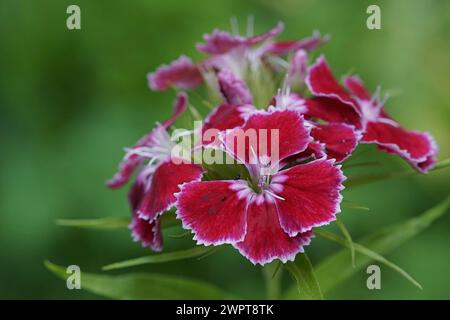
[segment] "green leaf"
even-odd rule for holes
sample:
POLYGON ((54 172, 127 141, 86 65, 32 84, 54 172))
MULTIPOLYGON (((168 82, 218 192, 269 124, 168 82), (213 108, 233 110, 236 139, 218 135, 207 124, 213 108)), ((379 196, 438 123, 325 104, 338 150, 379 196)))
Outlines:
POLYGON ((342 208, 349 209, 359 210, 366 211, 370 211, 370 208, 350 201, 344 199, 341 204, 342 208))
POLYGON ((314 270, 310 261, 308 257, 305 253, 299 253, 296 258, 295 262, 289 262, 284 265, 285 267, 291 274, 297 282, 297 290, 296 295, 291 297, 293 299, 297 298, 311 300, 323 300, 323 295, 319 283, 315 275, 314 270))
MULTIPOLYGON (((397 265, 391 262, 379 254, 357 243, 353 243, 355 250, 362 254, 391 268, 396 271, 403 276, 413 284, 422 290, 422 286, 411 276, 404 270, 397 265)), ((315 234, 316 234, 325 238, 336 242, 345 247, 350 247, 350 243, 346 240, 332 233, 325 230, 315 230, 315 234)))
MULTIPOLYGON (((149 273, 130 273, 116 276, 87 273, 82 271, 81 276, 81 288, 101 296, 114 299, 218 299, 232 299, 236 297, 208 283, 201 281, 166 275, 149 273)), ((66 268, 51 263, 46 261, 45 266, 56 275, 66 281, 69 275, 66 272, 66 268)))
MULTIPOLYGON (((80 219, 59 219, 54 222, 60 226, 82 228, 94 229, 105 230, 126 229, 130 223, 131 217, 108 217, 106 218, 80 219)), ((161 223, 163 228, 169 228, 181 225, 180 221, 176 219, 173 209, 169 211, 164 213, 161 218, 161 223)))
POLYGON ((110 264, 103 267, 102 266, 102 270, 111 270, 137 266, 145 264, 149 264, 169 262, 179 260, 197 257, 202 256, 215 250, 217 248, 213 247, 197 246, 186 250, 183 250, 172 252, 156 254, 141 257, 123 261, 110 264))
MULTIPOLYGON (((424 230, 445 213, 450 205, 450 197, 447 197, 444 201, 418 216, 400 223, 386 227, 361 240, 360 243, 366 247, 381 254, 385 254, 393 250, 409 240, 424 230)), ((366 256, 360 255, 356 258, 354 269, 348 262, 349 258, 349 252, 346 248, 327 258, 315 267, 315 272, 320 283, 322 290, 326 293, 358 272, 375 259, 366 256)), ((290 298, 296 297, 297 289, 293 286, 287 292, 286 296, 290 298)))
POLYGON ((353 241, 351 236, 348 230, 344 224, 340 219, 337 219, 336 222, 337 225, 340 230, 346 239, 349 245, 349 250, 350 248, 352 266, 354 267, 355 265, 355 249, 353 241))
POLYGON ((118 229, 127 228, 130 222, 130 217, 109 217, 107 218, 85 219, 60 219, 56 220, 56 224, 60 226, 71 227, 83 228, 102 229, 118 229))
POLYGON ((366 161, 368 162, 353 163, 343 164, 344 170, 346 169, 358 167, 376 166, 380 166, 382 164, 378 161, 366 161))
MULTIPOLYGON (((357 175, 348 177, 348 179, 343 183, 347 187, 353 187, 367 184, 369 183, 397 177, 409 176, 414 175, 420 173, 417 171, 405 171, 401 172, 388 172, 369 174, 357 175)), ((430 172, 446 168, 446 167, 450 166, 450 159, 447 159, 437 163, 433 169, 430 172)))

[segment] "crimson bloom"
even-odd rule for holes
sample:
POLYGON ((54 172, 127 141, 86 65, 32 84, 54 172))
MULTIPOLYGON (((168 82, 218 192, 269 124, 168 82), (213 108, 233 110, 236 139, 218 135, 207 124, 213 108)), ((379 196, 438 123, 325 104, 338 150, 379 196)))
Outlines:
POLYGON ((321 56, 310 69, 306 81, 310 90, 316 97, 307 103, 309 116, 320 118, 335 123, 348 123, 363 131, 361 143, 374 143, 382 150, 402 157, 420 172, 424 173, 431 169, 435 163, 438 149, 434 139, 429 133, 404 129, 384 111, 384 102, 380 101, 378 94, 371 97, 359 78, 354 76, 344 79, 347 90, 340 85, 334 77, 325 59, 321 56))
POLYGON ((148 134, 139 140, 137 144, 128 150, 119 168, 118 173, 106 184, 111 188, 118 188, 127 182, 135 171, 140 171, 129 193, 129 200, 132 212, 132 221, 130 225, 134 239, 142 241, 144 246, 148 246, 157 251, 162 250, 162 237, 158 217, 173 206, 176 200, 174 194, 179 191, 178 185, 189 181, 200 180, 203 172, 200 166, 183 161, 176 161, 171 154, 174 144, 171 140, 167 130, 184 111, 187 104, 187 96, 181 92, 177 97, 173 114, 169 119, 158 125, 148 134))
POLYGON ((344 177, 339 167, 333 165, 333 160, 320 159, 308 163, 280 169, 280 163, 285 159, 306 149, 310 141, 310 129, 306 127, 302 115, 295 110, 271 108, 267 111, 258 111, 251 115, 242 127, 227 131, 222 138, 224 149, 247 167, 250 179, 187 182, 181 186, 181 192, 177 194, 177 215, 182 221, 183 227, 192 230, 197 243, 207 245, 231 244, 253 263, 264 264, 276 259, 283 261, 293 260, 298 252, 302 252, 305 245, 309 244, 312 235, 311 228, 330 223, 340 210, 342 184, 344 177), (243 155, 236 147, 242 134, 250 131, 256 132, 256 140, 246 141, 243 155), (276 156, 269 147, 275 138, 279 141, 279 149, 276 156), (269 131, 266 147, 262 146, 263 132, 269 131))

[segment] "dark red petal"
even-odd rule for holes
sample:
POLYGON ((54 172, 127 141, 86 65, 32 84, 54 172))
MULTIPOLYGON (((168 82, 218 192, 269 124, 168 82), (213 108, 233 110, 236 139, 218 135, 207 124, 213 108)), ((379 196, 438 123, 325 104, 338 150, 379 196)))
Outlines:
POLYGON ((120 164, 117 172, 110 180, 106 181, 107 187, 114 189, 122 186, 127 183, 130 178, 138 167, 142 164, 143 160, 140 156, 133 154, 134 155, 126 156, 120 164))
POLYGON ((340 100, 329 98, 320 97, 316 98, 308 99, 305 102, 307 108, 306 115, 307 119, 319 119, 324 120, 331 123, 345 123, 350 124, 354 126, 358 129, 363 129, 362 121, 360 115, 350 106, 339 101, 340 100))
POLYGON ((322 37, 319 32, 315 32, 312 36, 304 39, 298 40, 287 40, 277 41, 269 44, 265 50, 265 52, 277 55, 285 55, 290 53, 301 49, 309 52, 315 49, 328 41, 328 37, 322 37))
POLYGON ((327 155, 327 158, 334 159, 338 162, 341 162, 349 157, 355 149, 361 137, 360 132, 356 130, 353 126, 345 124, 333 123, 328 124, 316 124, 311 131, 311 136, 317 141, 325 145, 325 151, 327 155))
POLYGON ((173 162, 182 159, 169 159, 159 164, 155 170, 152 176, 149 189, 141 203, 138 210, 139 217, 147 220, 152 221, 159 215, 166 211, 175 204, 176 199, 174 194, 180 191, 179 185, 187 182, 200 180, 202 176, 202 168, 198 165, 187 163, 175 163, 173 162))
POLYGON ((227 103, 237 105, 248 104, 252 104, 252 96, 249 89, 244 81, 235 76, 231 71, 225 69, 220 71, 218 75, 219 88, 227 103))
POLYGON ((334 160, 319 159, 308 163, 295 166, 280 172, 271 179, 279 182, 274 190, 279 189, 277 195, 285 199, 276 201, 279 213, 280 222, 283 230, 292 236, 305 231, 311 230, 311 228, 327 224, 334 220, 337 213, 340 212, 340 203, 342 199, 340 191, 344 188, 342 184, 345 179, 339 167, 333 166, 334 160))
POLYGON ((141 172, 141 173, 133 184, 129 192, 128 193, 128 199, 132 213, 136 213, 145 194, 146 187, 147 185, 148 179, 144 172, 141 172))
POLYGON ((316 159, 326 157, 325 148, 324 144, 315 141, 311 141, 308 145, 308 147, 302 152, 298 154, 291 156, 287 158, 283 161, 283 166, 297 162, 301 162, 311 158, 316 159))
POLYGON ((409 162, 414 168, 423 173, 426 172, 434 166, 436 157, 438 150, 437 145, 434 139, 429 133, 403 129, 402 127, 395 125, 390 119, 390 123, 380 122, 369 122, 365 133, 361 141, 364 143, 375 143, 383 150, 393 154, 397 154, 409 162))
POLYGON ((132 221, 129 227, 131 230, 134 241, 140 241, 144 247, 149 247, 155 251, 161 251, 163 247, 163 241, 160 223, 159 220, 157 220, 150 222, 146 220, 139 218, 137 214, 133 214, 132 221))
POLYGON ((192 63, 191 59, 185 56, 181 56, 181 57, 169 64, 160 66, 156 71, 148 75, 148 81, 151 89, 157 91, 163 91, 173 86, 180 89, 191 89, 196 87, 203 82, 202 76, 197 66, 192 63))
POLYGON ((332 98, 337 99, 343 103, 352 106, 357 112, 357 104, 337 81, 331 71, 331 70, 323 56, 322 56, 317 59, 314 65, 310 66, 306 81, 309 89, 315 96, 332 98))
POLYGON ((371 100, 371 96, 367 89, 365 88, 363 83, 361 79, 357 76, 351 76, 344 79, 344 83, 348 90, 355 96, 359 99, 365 101, 369 101, 371 100))
POLYGON ((164 128, 168 128, 169 127, 183 114, 187 107, 187 97, 186 93, 182 92, 181 92, 179 93, 178 93, 173 107, 173 111, 171 117, 163 122, 162 124, 164 128))
POLYGON ((184 228, 192 230, 195 235, 194 239, 200 244, 209 245, 214 244, 233 243, 237 241, 241 241, 244 237, 246 228, 246 212, 247 200, 244 194, 248 188, 246 182, 238 180, 239 181, 214 181, 192 182, 183 185, 179 194, 177 194, 177 217, 182 220, 184 228))
POLYGON ((288 109, 278 109, 270 107, 268 111, 257 111, 248 118, 244 126, 232 130, 228 130, 224 138, 227 150, 237 159, 247 164, 251 162, 254 164, 254 154, 260 156, 268 156, 272 163, 280 161, 294 154, 304 151, 311 139, 309 133, 310 130, 304 124, 303 116, 297 111, 288 109), (278 151, 277 158, 272 152, 278 151))
POLYGON ((233 245, 248 259, 254 264, 259 264, 263 265, 277 259, 281 260, 282 262, 293 261, 297 253, 303 252, 303 247, 309 244, 312 237, 312 233, 308 232, 291 237, 283 231, 280 225, 277 209, 275 202, 265 201, 258 202, 253 200, 249 205, 247 211, 247 231, 244 240, 233 245))
POLYGON ((202 128, 202 143, 205 145, 216 142, 219 143, 218 136, 219 132, 228 129, 232 129, 243 125, 250 114, 256 110, 252 105, 239 106, 235 105, 227 104, 222 104, 215 109, 208 115, 202 128))

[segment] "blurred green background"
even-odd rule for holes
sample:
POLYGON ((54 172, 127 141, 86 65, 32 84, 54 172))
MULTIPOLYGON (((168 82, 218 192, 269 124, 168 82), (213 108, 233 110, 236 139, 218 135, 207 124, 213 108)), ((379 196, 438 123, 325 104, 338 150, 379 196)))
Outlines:
MULTIPOLYGON (((131 145, 157 121, 165 118, 170 113, 174 92, 154 93, 147 88, 146 73, 184 53, 196 60, 203 58, 193 47, 203 34, 217 27, 229 29, 229 18, 234 15, 243 22, 250 13, 254 15, 256 32, 262 32, 281 20, 285 22, 284 39, 308 36, 315 29, 332 34, 332 41, 321 49, 338 75, 353 71, 360 74, 372 90, 380 83, 383 89, 395 93, 388 103, 389 112, 407 127, 431 131, 440 145, 440 161, 450 157, 450 1, 397 0, 393 1, 336 1, 332 0, 194 1, 175 0, 153 1, 53 1, 1 0, 0 5, 0 130, 1 134, 0 187, 0 298, 55 298, 72 299, 97 297, 85 291, 68 291, 64 283, 49 273, 42 264, 45 258, 62 265, 77 264, 84 271, 98 272, 102 265, 147 254, 147 250, 132 242, 128 231, 96 231, 62 228, 53 224, 56 218, 88 218, 129 215, 125 189, 112 192, 104 187, 104 180, 113 174, 123 154, 122 147, 131 145), (380 4, 382 12, 382 30, 372 32, 366 28, 366 7, 374 3, 380 4), (70 31, 66 28, 66 8, 70 3, 81 6, 82 30, 70 31)), ((329 298, 450 298, 450 220, 447 215, 418 237, 387 256, 411 273, 425 287, 421 292, 391 270, 382 267, 382 290, 368 291, 365 269, 333 291, 329 298)), ((371 207, 370 213, 346 210, 341 215, 355 239, 381 227, 416 215, 443 199, 450 191, 450 171, 444 170, 427 175, 390 180, 346 191, 346 199, 371 207)), ((264 294, 261 272, 233 250, 226 249, 200 261, 194 260, 142 267, 135 270, 162 272, 201 278, 248 298, 263 298, 264 294)), ((370 151, 360 158, 381 158, 384 168, 366 168, 360 171, 409 169, 402 160, 366 148, 370 151)), ((315 239, 307 251, 314 264, 339 247, 321 239, 315 239)), ((189 240, 169 239, 166 234, 166 250, 190 246, 189 240)))

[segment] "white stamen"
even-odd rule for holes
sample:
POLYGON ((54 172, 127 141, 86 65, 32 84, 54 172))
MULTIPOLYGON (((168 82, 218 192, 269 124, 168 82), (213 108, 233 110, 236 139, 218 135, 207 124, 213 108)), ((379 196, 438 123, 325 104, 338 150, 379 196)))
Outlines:
POLYGON ((268 190, 265 190, 266 193, 280 200, 284 201, 286 200, 282 197, 275 194, 268 190))

